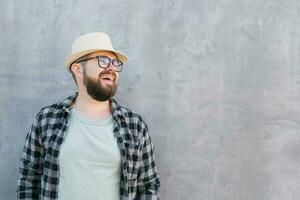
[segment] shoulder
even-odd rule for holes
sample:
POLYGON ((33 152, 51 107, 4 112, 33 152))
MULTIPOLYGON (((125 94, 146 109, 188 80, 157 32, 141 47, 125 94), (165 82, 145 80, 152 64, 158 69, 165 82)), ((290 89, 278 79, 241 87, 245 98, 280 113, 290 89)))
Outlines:
POLYGON ((55 103, 51 105, 46 106, 41 108, 37 114, 36 117, 39 119, 47 116, 50 117, 53 115, 60 113, 63 111, 63 107, 61 103, 57 102, 59 103, 55 103))
POLYGON ((138 120, 139 121, 144 122, 143 118, 141 114, 132 110, 132 109, 121 106, 119 107, 121 107, 121 111, 126 119, 134 120, 138 120))
POLYGON ((73 103, 75 98, 76 98, 77 93, 74 95, 70 96, 66 98, 62 101, 54 103, 50 105, 48 105, 40 109, 41 110, 37 113, 36 118, 39 122, 40 121, 46 118, 59 118, 64 117, 65 111, 69 109, 73 103))
POLYGON ((113 112, 116 112, 112 114, 119 116, 124 119, 127 125, 128 125, 130 129, 135 130, 139 131, 137 132, 142 132, 149 129, 148 128, 147 124, 145 121, 143 117, 140 113, 136 112, 129 108, 125 107, 121 105, 115 100, 113 100, 113 112))
POLYGON ((48 127, 48 125, 53 125, 58 123, 58 122, 62 120, 60 119, 66 117, 64 109, 64 104, 63 106, 62 102, 58 102, 50 105, 45 106, 40 109, 35 116, 35 122, 36 126, 41 127, 48 127))

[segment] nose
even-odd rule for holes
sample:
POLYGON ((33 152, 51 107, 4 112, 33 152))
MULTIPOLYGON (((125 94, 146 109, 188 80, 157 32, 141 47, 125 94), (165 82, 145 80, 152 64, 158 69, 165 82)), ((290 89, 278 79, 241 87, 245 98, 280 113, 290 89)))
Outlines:
POLYGON ((110 62, 107 67, 106 69, 108 70, 112 70, 116 71, 118 69, 111 63, 113 62, 110 62))
POLYGON ((115 74, 113 75, 118 74, 115 72, 117 72, 115 67, 113 65, 109 64, 107 67, 102 69, 104 73, 106 73, 115 74))

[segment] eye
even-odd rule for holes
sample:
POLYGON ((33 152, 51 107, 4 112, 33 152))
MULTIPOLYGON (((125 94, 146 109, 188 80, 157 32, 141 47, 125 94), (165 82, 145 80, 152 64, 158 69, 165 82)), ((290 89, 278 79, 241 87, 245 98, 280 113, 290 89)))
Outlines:
POLYGON ((105 66, 109 64, 109 58, 104 56, 100 56, 102 57, 99 57, 99 63, 101 66, 105 66))
POLYGON ((116 66, 118 66, 122 65, 122 62, 119 60, 113 59, 112 64, 116 66))

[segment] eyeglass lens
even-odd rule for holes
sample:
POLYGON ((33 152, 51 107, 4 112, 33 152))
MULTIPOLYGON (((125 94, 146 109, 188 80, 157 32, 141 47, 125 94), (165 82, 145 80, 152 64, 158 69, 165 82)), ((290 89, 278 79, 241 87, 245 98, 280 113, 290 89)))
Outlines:
POLYGON ((122 63, 121 61, 116 59, 112 59, 108 57, 104 56, 99 56, 98 59, 100 67, 105 68, 107 68, 109 65, 109 63, 112 63, 113 66, 116 67, 117 70, 121 70, 122 68, 122 63))

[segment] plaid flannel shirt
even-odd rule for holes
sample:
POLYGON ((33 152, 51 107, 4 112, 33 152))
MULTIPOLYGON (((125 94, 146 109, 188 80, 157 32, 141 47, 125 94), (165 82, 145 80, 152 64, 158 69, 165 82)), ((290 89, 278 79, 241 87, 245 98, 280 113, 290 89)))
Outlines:
MULTIPOLYGON (((19 169, 20 176, 18 181, 17 192, 18 199, 24 199, 28 200, 36 199, 51 200, 58 199, 59 173, 59 166, 58 159, 61 145, 65 138, 70 110, 77 96, 77 92, 76 94, 67 98, 63 101, 41 109, 36 116, 30 130, 27 135, 19 169)), ((153 153, 154 147, 151 141, 147 125, 139 114, 135 113, 130 110, 119 105, 114 99, 110 99, 113 119, 114 132, 121 154, 122 163, 120 180, 120 200, 159 200, 159 195, 160 181, 155 162, 155 158, 153 153)))

